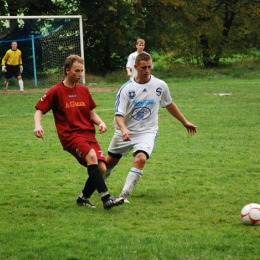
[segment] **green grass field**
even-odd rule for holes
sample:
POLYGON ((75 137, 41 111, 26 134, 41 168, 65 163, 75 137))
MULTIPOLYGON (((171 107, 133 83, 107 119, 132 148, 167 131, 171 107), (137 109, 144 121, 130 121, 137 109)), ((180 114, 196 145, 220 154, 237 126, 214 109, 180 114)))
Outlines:
MULTIPOLYGON (((143 176, 129 199, 131 203, 105 211, 98 195, 94 194, 91 201, 96 205, 96 209, 83 208, 76 205, 76 199, 80 192, 87 177, 86 170, 69 154, 62 150, 55 129, 52 113, 45 115, 42 122, 45 132, 45 140, 35 138, 33 134, 34 126, 33 116, 35 111, 34 106, 44 93, 27 91, 23 94, 12 92, 5 94, 0 93, 0 188, 1 192, 0 209, 0 259, 23 260, 90 260, 94 259, 107 260, 175 260, 231 260, 259 259, 260 226, 246 226, 241 222, 240 213, 243 206, 251 202, 260 203, 259 182, 260 167, 259 163, 260 125, 260 79, 184 80, 176 80, 172 79, 169 83, 173 99, 187 119, 198 125, 198 133, 191 137, 180 123, 170 116, 165 109, 160 109, 159 134, 155 149, 145 168, 143 176)), ((108 91, 91 93, 99 106, 96 111, 108 125, 108 133, 97 136, 105 153, 113 133, 113 105, 118 85, 108 91)), ((131 154, 123 158, 107 182, 110 192, 117 196, 121 190, 132 161, 131 154)))

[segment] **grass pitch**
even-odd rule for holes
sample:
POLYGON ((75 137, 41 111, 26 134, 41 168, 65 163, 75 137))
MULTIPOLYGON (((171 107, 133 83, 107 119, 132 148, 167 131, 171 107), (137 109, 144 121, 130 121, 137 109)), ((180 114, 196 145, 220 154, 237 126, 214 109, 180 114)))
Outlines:
MULTIPOLYGON (((260 138, 259 134, 260 122, 259 104, 260 96, 259 79, 239 80, 230 79, 222 80, 176 80, 168 81, 173 99, 187 119, 198 125, 198 133, 192 137, 187 134, 185 128, 164 109, 159 112, 159 135, 154 152, 145 167, 143 176, 129 199, 131 204, 114 208, 109 211, 104 211, 98 194, 94 194, 91 200, 97 207, 95 210, 76 206, 76 199, 82 188, 87 176, 86 170, 69 154, 62 149, 57 136, 51 112, 44 116, 43 121, 45 132, 45 140, 35 138, 33 134, 34 127, 33 116, 35 111, 34 106, 44 93, 34 92, 0 94, 0 188, 1 192, 0 209, 0 259, 25 260, 31 259, 76 260, 94 259, 115 260, 165 259, 190 260, 259 259, 260 227, 243 226, 240 217, 240 212, 243 206, 251 202, 260 203, 259 186, 260 177, 259 154, 260 138)), ((105 92, 91 92, 98 105, 96 111, 107 124, 109 132, 97 136, 105 153, 113 133, 112 123, 115 97, 119 85, 105 92)), ((131 154, 122 159, 107 182, 110 192, 115 195, 119 195, 132 162, 131 154)))

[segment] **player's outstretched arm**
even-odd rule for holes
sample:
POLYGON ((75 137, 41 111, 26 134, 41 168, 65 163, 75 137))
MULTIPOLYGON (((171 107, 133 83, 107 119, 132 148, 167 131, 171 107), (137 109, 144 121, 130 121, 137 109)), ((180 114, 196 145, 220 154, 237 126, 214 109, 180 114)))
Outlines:
POLYGON ((170 114, 174 116, 176 119, 180 121, 187 130, 190 135, 192 135, 196 133, 197 131, 197 126, 196 126, 188 121, 186 119, 180 111, 175 103, 171 103, 171 104, 166 107, 166 108, 170 114))
POLYGON ((44 139, 44 131, 41 124, 43 112, 41 110, 37 110, 34 115, 34 119, 35 125, 34 134, 36 137, 44 139))

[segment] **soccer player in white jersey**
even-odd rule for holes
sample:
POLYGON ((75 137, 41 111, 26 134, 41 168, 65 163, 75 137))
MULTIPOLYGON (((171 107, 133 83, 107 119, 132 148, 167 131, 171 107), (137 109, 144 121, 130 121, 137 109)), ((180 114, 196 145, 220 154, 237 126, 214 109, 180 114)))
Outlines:
POLYGON ((145 44, 145 40, 141 39, 137 39, 136 44, 136 51, 132 53, 128 56, 128 59, 126 65, 127 76, 131 79, 132 79, 137 75, 137 71, 134 66, 135 64, 135 60, 137 55, 143 52, 144 52, 145 44))
POLYGON ((147 161, 152 153, 157 135, 158 125, 158 111, 160 106, 166 108, 170 114, 182 123, 190 135, 197 133, 197 126, 188 121, 180 111, 177 106, 172 100, 168 85, 163 81, 151 75, 152 63, 152 57, 147 53, 143 52, 136 57, 135 64, 135 68, 137 71, 137 76, 131 81, 129 81, 121 87, 117 94, 115 108, 115 132, 108 149, 107 162, 107 170, 104 176, 105 180, 110 175, 112 170, 120 160, 123 155, 127 155, 130 150, 133 150, 134 159, 130 170, 128 174, 123 188, 119 197, 125 198, 125 203, 130 203, 127 199, 140 179, 143 173, 143 169, 147 161))

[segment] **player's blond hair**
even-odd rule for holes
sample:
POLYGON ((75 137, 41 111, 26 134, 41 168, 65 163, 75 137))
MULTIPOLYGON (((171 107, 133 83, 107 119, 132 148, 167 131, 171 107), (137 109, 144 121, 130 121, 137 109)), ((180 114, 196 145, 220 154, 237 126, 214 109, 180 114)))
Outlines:
POLYGON ((145 45, 145 40, 143 39, 138 39, 137 38, 136 45, 140 43, 144 45, 145 45))
POLYGON ((79 57, 81 56, 75 55, 70 55, 70 57, 69 55, 65 61, 63 69, 64 69, 64 74, 65 78, 67 76, 66 69, 70 69, 72 67, 73 63, 78 62, 82 64, 84 64, 84 62, 83 58, 79 57))

